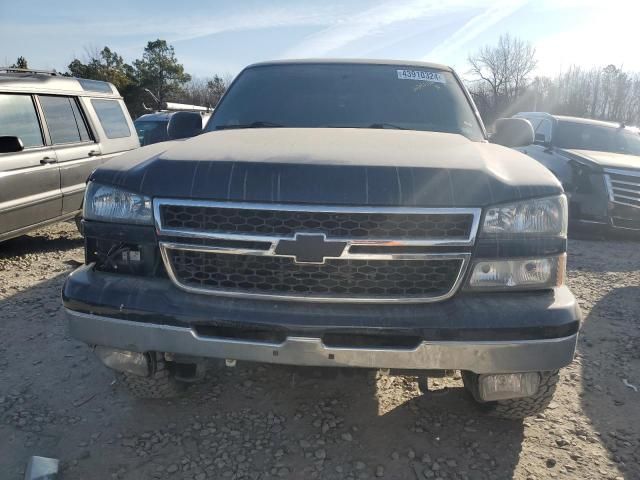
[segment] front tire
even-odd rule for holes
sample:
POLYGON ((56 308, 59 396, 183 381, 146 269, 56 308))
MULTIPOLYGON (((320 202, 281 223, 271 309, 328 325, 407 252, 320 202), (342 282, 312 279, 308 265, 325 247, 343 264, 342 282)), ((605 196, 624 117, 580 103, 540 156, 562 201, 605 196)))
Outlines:
POLYGON ((176 380, 173 373, 171 363, 166 361, 162 353, 150 352, 150 358, 151 370, 149 375, 144 377, 128 373, 122 373, 121 376, 122 381, 127 387, 130 393, 134 396, 141 399, 164 399, 176 397, 186 389, 186 385, 176 380))
POLYGON ((537 391, 534 395, 527 397, 487 402, 483 402, 479 397, 478 390, 478 375, 467 371, 463 372, 463 382, 465 387, 479 404, 481 409, 487 414, 491 416, 507 419, 519 420, 530 416, 534 416, 544 411, 551 401, 556 389, 559 378, 559 370, 540 372, 540 383, 537 391))

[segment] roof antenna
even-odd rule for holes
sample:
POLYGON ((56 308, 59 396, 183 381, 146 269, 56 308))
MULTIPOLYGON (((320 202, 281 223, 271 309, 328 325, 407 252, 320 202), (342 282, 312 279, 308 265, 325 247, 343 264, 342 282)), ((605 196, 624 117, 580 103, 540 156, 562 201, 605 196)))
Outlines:
POLYGON ((159 110, 162 108, 161 103, 157 97, 147 88, 142 89, 150 96, 151 96, 154 101, 155 101, 157 105, 157 109, 159 110))

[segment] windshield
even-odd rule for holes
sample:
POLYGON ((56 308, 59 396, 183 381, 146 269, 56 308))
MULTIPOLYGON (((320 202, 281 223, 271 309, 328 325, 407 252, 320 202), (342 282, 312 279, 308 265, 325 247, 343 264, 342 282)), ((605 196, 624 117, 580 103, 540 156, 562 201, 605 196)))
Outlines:
POLYGON ((168 121, 136 121, 134 123, 141 147, 142 146, 169 140, 167 133, 168 121))
POLYGON ((554 144, 560 148, 598 151, 636 155, 640 155, 640 134, 623 128, 618 128, 574 122, 563 121, 559 121, 554 136, 554 144))
POLYGON ((334 64, 296 64, 261 66, 247 69, 239 77, 217 108, 206 130, 254 127, 282 127, 389 128, 456 133, 477 141, 485 139, 480 125, 456 78, 449 72, 420 67, 403 67, 383 65, 334 64))

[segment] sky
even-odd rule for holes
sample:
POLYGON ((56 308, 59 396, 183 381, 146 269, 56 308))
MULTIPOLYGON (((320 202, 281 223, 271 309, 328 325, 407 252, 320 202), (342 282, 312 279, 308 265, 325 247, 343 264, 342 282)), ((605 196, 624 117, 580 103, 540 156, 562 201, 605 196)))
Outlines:
POLYGON ((104 0, 100 2, 73 0, 22 1, 0 0, 0 65, 13 63, 20 54, 28 59, 30 67, 63 71, 74 58, 85 59, 86 52, 108 46, 130 62, 140 57, 147 41, 161 38, 173 45, 178 59, 194 77, 208 77, 217 74, 235 75, 247 64, 272 59, 320 57, 381 58, 431 61, 451 65, 465 78, 468 72, 467 56, 485 44, 495 44, 501 34, 510 33, 536 46, 539 74, 553 75, 574 65, 589 67, 611 64, 640 72, 640 57, 637 53, 640 0, 440 0, 282 0, 278 1, 224 0, 104 0))

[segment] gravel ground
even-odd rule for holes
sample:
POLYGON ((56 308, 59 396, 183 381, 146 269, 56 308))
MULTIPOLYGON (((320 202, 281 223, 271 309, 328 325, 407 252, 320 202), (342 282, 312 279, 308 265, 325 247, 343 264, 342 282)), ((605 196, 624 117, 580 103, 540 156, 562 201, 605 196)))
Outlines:
POLYGON ((65 276, 82 261, 82 242, 71 224, 60 224, 0 245, 0 479, 21 479, 28 456, 39 455, 61 458, 61 479, 248 479, 291 478, 354 479, 358 478, 415 479, 640 479, 640 393, 627 384, 640 386, 640 248, 631 241, 570 240, 569 283, 583 308, 585 320, 576 361, 564 371, 555 399, 545 414, 520 423, 482 417, 463 390, 460 379, 430 379, 431 394, 421 395, 415 377, 302 369, 246 364, 230 369, 221 366, 210 371, 204 383, 194 387, 188 396, 174 401, 141 401, 131 398, 112 373, 100 365, 86 346, 67 337, 59 295, 65 276))

